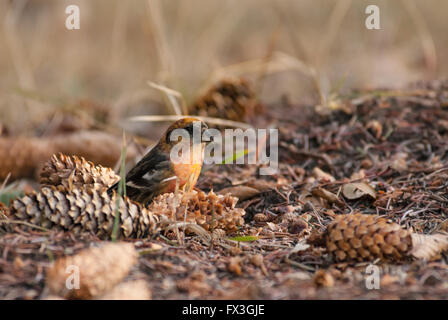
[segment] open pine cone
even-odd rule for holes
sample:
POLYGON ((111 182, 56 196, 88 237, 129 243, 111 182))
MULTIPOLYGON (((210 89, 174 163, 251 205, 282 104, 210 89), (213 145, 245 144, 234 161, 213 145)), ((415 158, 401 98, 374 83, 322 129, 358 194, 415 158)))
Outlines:
POLYGON ((187 193, 181 192, 164 194, 155 198, 153 202, 149 205, 148 209, 156 215, 168 217, 168 220, 182 222, 186 217, 186 222, 198 224, 206 230, 211 231, 215 229, 222 229, 229 233, 237 230, 244 222, 243 217, 245 213, 244 209, 239 208, 235 208, 238 199, 229 195, 217 195, 212 191, 207 194, 201 191, 192 191, 187 193))
MULTIPOLYGON (((67 189, 61 186, 57 187, 42 187, 40 192, 33 192, 26 194, 23 198, 15 200, 10 207, 10 217, 22 220, 47 228, 67 230, 71 230, 76 234, 83 232, 91 232, 102 238, 109 238, 112 233, 117 205, 117 197, 115 193, 111 196, 107 195, 106 189, 81 188, 67 189)), ((139 238, 149 236, 155 232, 158 220, 152 213, 138 203, 127 198, 123 199, 119 198, 119 211, 120 216, 119 223, 121 234, 127 237, 135 237, 139 238)))
POLYGON ((1 219, 8 216, 9 214, 9 209, 4 203, 0 202, 0 219, 1 219))
POLYGON ((189 110, 192 115, 215 117, 236 121, 245 121, 254 114, 255 109, 258 104, 256 99, 254 90, 248 81, 242 78, 231 78, 227 79, 224 79, 213 86, 203 95, 196 100, 192 105, 189 110))
POLYGON ((71 299, 90 299, 104 294, 113 288, 123 280, 137 262, 138 254, 132 243, 123 243, 108 243, 98 248, 95 247, 83 250, 79 253, 73 256, 64 257, 56 260, 52 266, 47 272, 46 282, 52 294, 71 299), (79 276, 79 287, 76 289, 76 280, 79 276), (66 286, 68 284, 73 285, 73 287, 66 286))
POLYGON ((40 181, 42 185, 48 186, 52 185, 56 186, 61 185, 69 189, 76 187, 87 187, 102 188, 111 186, 120 179, 119 177, 112 169, 103 167, 100 165, 95 166, 92 162, 86 160, 82 157, 68 156, 61 153, 57 155, 55 153, 48 162, 47 161, 40 174, 40 181))
POLYGON ((429 260, 435 257, 443 250, 448 249, 448 236, 443 234, 427 235, 416 234, 409 230, 405 230, 399 225, 387 219, 371 215, 357 213, 353 214, 338 215, 322 234, 309 241, 309 242, 325 246, 327 250, 336 261, 371 261, 378 258, 383 261, 402 261, 412 258, 425 259, 429 260))

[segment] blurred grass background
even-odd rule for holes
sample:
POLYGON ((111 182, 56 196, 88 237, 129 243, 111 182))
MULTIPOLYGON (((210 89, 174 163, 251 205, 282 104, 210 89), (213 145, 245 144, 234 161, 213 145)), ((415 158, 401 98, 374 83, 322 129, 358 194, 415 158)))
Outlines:
POLYGON ((7 125, 16 133, 24 133, 49 115, 54 109, 86 98, 105 105, 115 113, 117 119, 139 114, 166 114, 171 112, 163 106, 160 93, 148 87, 147 80, 165 85, 182 93, 189 103, 208 84, 223 75, 244 75, 253 80, 259 79, 257 88, 263 103, 277 102, 285 94, 293 102, 319 103, 319 97, 328 95, 334 87, 341 93, 350 88, 399 87, 416 80, 444 78, 448 72, 447 18, 448 2, 437 0, 368 1, 360 0, 282 0, 278 1, 258 0, 129 0, 55 0, 11 1, 1 0, 0 5, 0 122, 7 125), (366 30, 365 25, 365 7, 370 4, 379 5, 381 12, 381 30, 366 30), (71 4, 79 5, 81 14, 81 29, 69 31, 65 27, 65 7, 71 4))

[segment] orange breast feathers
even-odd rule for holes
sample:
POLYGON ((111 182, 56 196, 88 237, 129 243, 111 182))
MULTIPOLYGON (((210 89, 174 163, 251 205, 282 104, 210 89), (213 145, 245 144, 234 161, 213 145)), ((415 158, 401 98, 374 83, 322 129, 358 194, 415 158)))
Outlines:
POLYGON ((169 184, 167 192, 173 192, 176 187, 176 183, 178 183, 179 187, 187 191, 191 190, 195 185, 197 181, 201 171, 202 167, 205 143, 201 143, 201 144, 189 146, 186 148, 191 152, 182 154, 181 156, 174 161, 171 162, 174 173, 178 178, 169 184))

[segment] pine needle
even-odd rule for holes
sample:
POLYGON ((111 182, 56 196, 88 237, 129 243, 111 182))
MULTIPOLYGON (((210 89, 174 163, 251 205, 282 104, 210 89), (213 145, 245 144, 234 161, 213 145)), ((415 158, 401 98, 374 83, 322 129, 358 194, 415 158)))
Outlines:
POLYGON ((118 187, 118 196, 116 202, 115 216, 113 229, 111 237, 112 242, 116 241, 118 235, 119 225, 119 218, 120 202, 126 195, 126 174, 125 170, 126 148, 126 140, 125 133, 123 130, 123 140, 121 156, 120 180, 118 187))

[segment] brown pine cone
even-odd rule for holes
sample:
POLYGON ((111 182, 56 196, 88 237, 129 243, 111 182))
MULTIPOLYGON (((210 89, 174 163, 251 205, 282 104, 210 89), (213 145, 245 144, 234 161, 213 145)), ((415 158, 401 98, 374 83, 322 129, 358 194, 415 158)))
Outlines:
POLYGON ((41 133, 45 132, 46 135, 54 135, 71 132, 90 130, 97 130, 102 128, 105 124, 115 122, 111 119, 113 116, 112 109, 105 105, 88 99, 83 99, 81 100, 72 102, 59 107, 47 117, 47 121, 42 122, 36 129, 37 132, 41 133))
POLYGON ((148 287, 146 281, 142 280, 136 280, 132 281, 127 281, 122 283, 118 285, 109 292, 102 296, 97 298, 100 300, 150 300, 152 296, 151 290, 148 287))
POLYGON ((123 280, 137 262, 138 258, 138 254, 132 243, 108 243, 98 248, 94 248, 85 249, 73 256, 64 257, 55 261, 51 268, 48 268, 46 282, 52 294, 58 295, 70 299, 89 299, 100 296, 113 288, 123 280), (79 283, 76 282, 79 278, 79 283), (75 287, 79 284, 78 288, 75 287))
MULTIPOLYGON (((101 165, 109 167, 113 167, 120 158, 122 150, 122 139, 118 137, 105 132, 94 130, 88 130, 65 134, 60 134, 48 138, 56 151, 52 153, 60 152, 64 154, 71 154, 86 158, 88 160, 101 165)), ((136 148, 132 145, 128 145, 127 148, 126 159, 132 159, 136 156, 137 152, 136 148)))
POLYGON ((13 230, 10 224, 8 224, 9 214, 9 209, 4 203, 0 202, 0 220, 4 220, 5 222, 0 221, 0 234, 4 232, 12 232, 13 230))
POLYGON ((24 177, 34 177, 36 169, 40 163, 42 163, 52 155, 56 151, 53 147, 47 140, 27 137, 0 137, 0 181, 5 180, 10 173, 10 179, 13 180, 24 177))
POLYGON ((3 218, 8 216, 9 214, 9 209, 4 203, 0 202, 0 219, 4 219, 3 218))
POLYGON ((432 235, 420 235, 404 229, 399 225, 387 219, 377 216, 357 213, 353 214, 338 215, 322 234, 308 241, 317 244, 323 244, 336 261, 371 261, 378 258, 383 261, 401 261, 413 258, 430 259, 434 257, 442 250, 448 249, 448 236, 440 234, 432 235))
MULTIPOLYGON (((10 180, 21 178, 34 178, 43 164, 54 154, 58 152, 66 154, 74 154, 84 157, 90 161, 99 164, 112 167, 116 164, 120 157, 122 149, 122 142, 120 138, 105 132, 90 130, 39 138, 35 137, 0 137, 0 181, 4 180, 10 172, 10 180)), ((137 151, 133 145, 128 145, 126 156, 127 160, 135 158, 137 151)))
POLYGON ((211 191, 208 195, 203 192, 192 191, 188 193, 179 192, 175 193, 169 193, 161 195, 155 198, 153 202, 149 205, 148 209, 156 215, 166 217, 172 221, 183 222, 186 214, 186 222, 198 224, 206 230, 211 231, 215 229, 222 229, 229 233, 237 230, 239 226, 243 225, 244 221, 243 217, 245 213, 244 209, 236 208, 237 198, 227 195, 217 195, 211 191))
POLYGON ((213 86, 203 95, 194 102, 189 109, 190 114, 194 115, 214 117, 243 122, 248 120, 254 113, 255 109, 258 105, 254 90, 248 81, 242 78, 230 78, 228 79, 224 79, 213 86))
MULTIPOLYGON (((61 186, 57 187, 42 187, 40 192, 33 192, 26 194, 23 198, 15 200, 10 207, 11 218, 28 221, 33 224, 52 229, 59 228, 63 230, 70 230, 77 234, 84 232, 91 232, 101 238, 110 238, 113 230, 117 205, 117 197, 115 193, 111 196, 107 195, 106 189, 76 188, 69 190, 61 186)), ((134 237, 141 238, 155 233, 158 220, 151 212, 137 203, 125 198, 119 200, 119 210, 120 218, 119 223, 121 234, 126 237, 134 237)))
POLYGON ((47 186, 52 185, 56 186, 61 185, 68 189, 85 186, 86 187, 102 188, 111 186, 121 178, 111 169, 103 167, 99 165, 97 166, 81 157, 73 156, 67 156, 61 153, 58 155, 54 154, 49 161, 46 162, 40 174, 40 183, 47 186))

